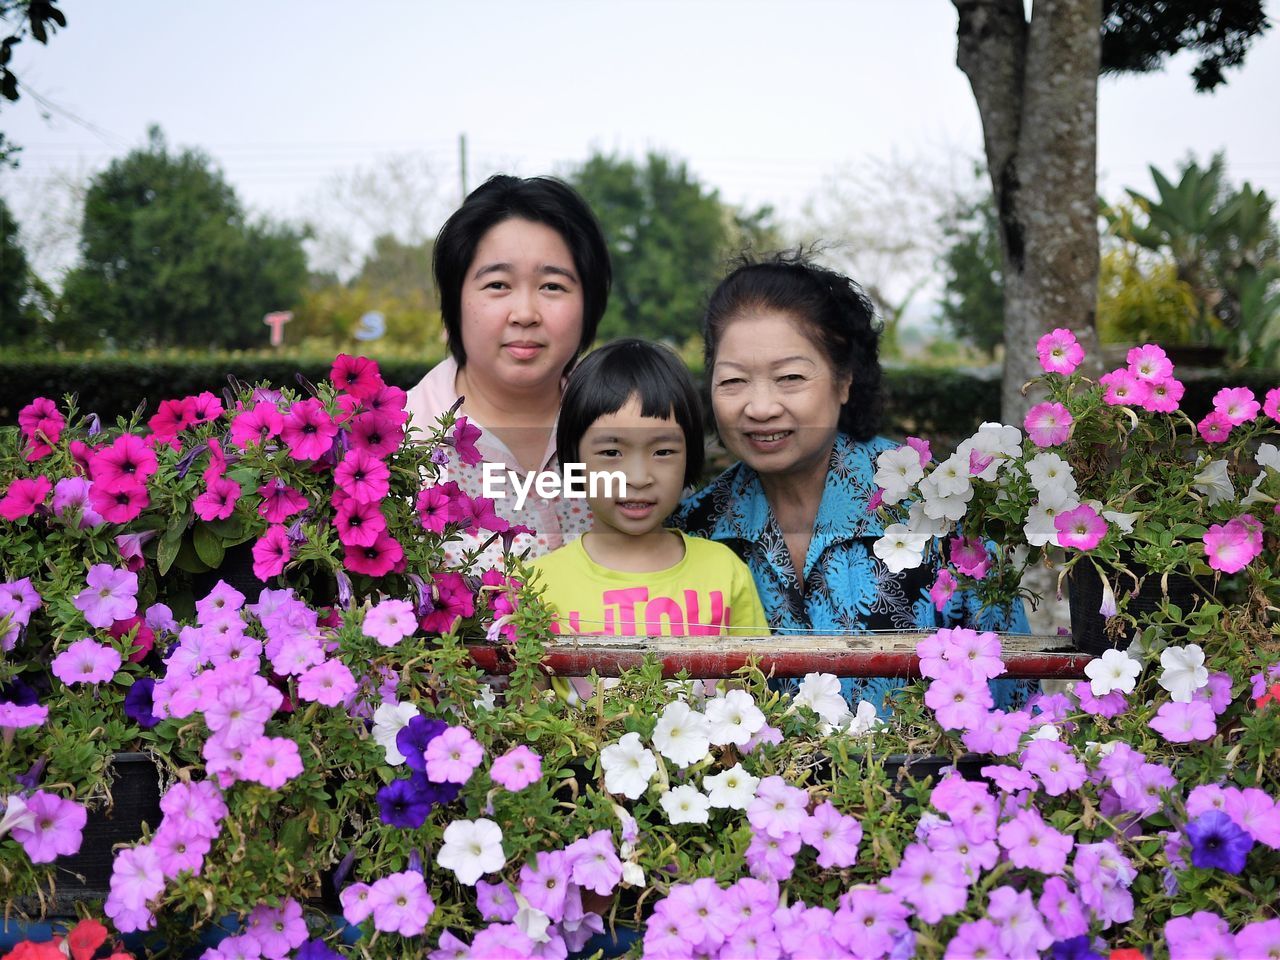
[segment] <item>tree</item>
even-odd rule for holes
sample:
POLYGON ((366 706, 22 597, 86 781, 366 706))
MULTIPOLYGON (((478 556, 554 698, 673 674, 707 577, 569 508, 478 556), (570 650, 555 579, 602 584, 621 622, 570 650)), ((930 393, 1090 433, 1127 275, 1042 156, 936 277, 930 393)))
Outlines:
MULTIPOLYGON (((64 13, 56 7, 59 0, 0 0, 0 23, 11 24, 9 34, 0 43, 0 97, 12 103, 20 98, 18 77, 9 69, 14 47, 29 35, 41 44, 47 44, 49 36, 60 27, 65 28, 67 22, 64 13)), ((7 165, 17 166, 16 155, 21 148, 6 142, 4 134, 0 131, 0 167, 7 165)))
POLYGON ((1099 73, 1156 69, 1177 50, 1192 49, 1202 56, 1194 72, 1197 89, 1208 90, 1223 81, 1223 68, 1240 65, 1250 40, 1268 27, 1260 0, 1235 0, 1227 4, 1182 0, 1038 0, 1029 19, 1024 0, 953 0, 959 16, 957 62, 970 81, 982 122, 986 160, 996 202, 1003 273, 1006 355, 1001 408, 1005 419, 1018 423, 1031 399, 1021 394, 1022 383, 1039 372, 1033 345, 1043 333, 1061 325, 1074 329, 1088 348, 1093 346, 1099 258, 1096 212, 1097 81, 1099 73))
POLYGON ((19 240, 18 227, 4 201, 0 198, 0 346, 9 346, 30 340, 35 334, 38 315, 31 302, 32 277, 25 252, 19 240))
POLYGON ((613 261, 614 279, 610 303, 599 330, 602 340, 627 335, 670 339, 679 343, 698 331, 707 293, 724 274, 727 259, 746 248, 759 249, 778 245, 770 208, 744 213, 721 201, 718 192, 697 182, 684 163, 653 152, 643 162, 596 153, 567 177, 592 207, 602 226, 613 261))
POLYGON ((307 276, 302 233, 286 225, 248 221, 235 194, 206 155, 194 149, 171 155, 158 128, 152 128, 148 145, 116 161, 92 180, 86 196, 81 235, 81 263, 66 278, 56 330, 60 341, 87 345, 105 340, 131 346, 174 345, 245 347, 265 341, 264 313, 289 307, 297 300, 307 276))
POLYGON ((939 260, 945 275, 944 293, 940 303, 940 317, 958 336, 991 355, 1004 340, 1003 285, 997 218, 994 200, 986 191, 979 197, 957 195, 951 210, 942 218, 941 226, 948 245, 939 260))

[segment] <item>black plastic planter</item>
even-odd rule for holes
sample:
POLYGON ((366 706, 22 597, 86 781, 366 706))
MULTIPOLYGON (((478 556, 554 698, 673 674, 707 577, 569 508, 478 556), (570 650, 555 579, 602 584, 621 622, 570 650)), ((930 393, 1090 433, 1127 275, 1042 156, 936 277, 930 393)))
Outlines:
MULTIPOLYGON (((1106 649, 1127 647, 1137 632, 1132 628, 1122 629, 1113 636, 1107 636, 1107 620, 1100 612, 1103 595, 1102 578, 1092 563, 1080 562, 1071 569, 1068 578, 1072 640, 1077 649, 1092 656, 1100 656, 1106 649)), ((1156 574, 1145 574, 1139 569, 1133 568, 1134 577, 1121 571, 1111 575, 1111 584, 1118 602, 1123 602, 1127 613, 1135 617, 1139 624, 1158 611, 1166 599, 1177 606, 1185 613, 1195 605, 1198 593, 1195 583, 1188 575, 1170 574, 1166 577, 1156 574), (1134 593, 1135 577, 1141 578, 1140 588, 1134 593)))

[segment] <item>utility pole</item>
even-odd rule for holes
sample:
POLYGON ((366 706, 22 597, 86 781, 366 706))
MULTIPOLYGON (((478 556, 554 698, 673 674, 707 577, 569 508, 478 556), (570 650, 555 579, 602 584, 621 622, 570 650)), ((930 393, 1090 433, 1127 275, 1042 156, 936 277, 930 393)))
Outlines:
POLYGON ((467 156, 466 133, 459 133, 459 158, 461 190, 461 200, 464 200, 468 194, 467 156))

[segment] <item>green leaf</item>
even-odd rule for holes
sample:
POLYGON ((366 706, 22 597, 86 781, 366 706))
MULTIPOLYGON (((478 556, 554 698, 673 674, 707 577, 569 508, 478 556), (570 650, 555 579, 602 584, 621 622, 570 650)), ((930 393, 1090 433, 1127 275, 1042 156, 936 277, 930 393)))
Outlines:
POLYGON ((222 539, 205 524, 201 523, 195 526, 193 533, 193 542, 195 550, 201 561, 206 564, 209 568, 214 569, 221 565, 225 552, 222 539))
POLYGON ((180 534, 176 539, 162 538, 157 545, 157 568, 160 576, 166 575, 169 571, 178 555, 180 547, 183 541, 180 534))
POLYGON ((191 538, 185 537, 180 541, 180 545, 173 563, 180 569, 190 573, 201 573, 208 572, 211 568, 203 562, 195 548, 191 538))

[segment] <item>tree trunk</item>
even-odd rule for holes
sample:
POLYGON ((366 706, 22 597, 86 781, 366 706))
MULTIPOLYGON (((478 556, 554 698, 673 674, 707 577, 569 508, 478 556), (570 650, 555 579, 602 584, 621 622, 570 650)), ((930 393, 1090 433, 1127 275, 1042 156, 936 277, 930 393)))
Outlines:
POLYGON ((1033 399, 1022 395, 1023 384, 1041 372, 1035 349, 1038 337, 1060 326, 1073 330, 1091 358, 1097 359, 1095 322, 1099 252, 1096 188, 1097 81, 1100 57, 1101 0, 1036 0, 1030 22, 1025 18, 1023 0, 954 0, 959 16, 957 64, 970 80, 983 124, 985 150, 999 218, 1004 284, 1005 354, 1001 415, 1007 423, 1020 424, 1033 399))

